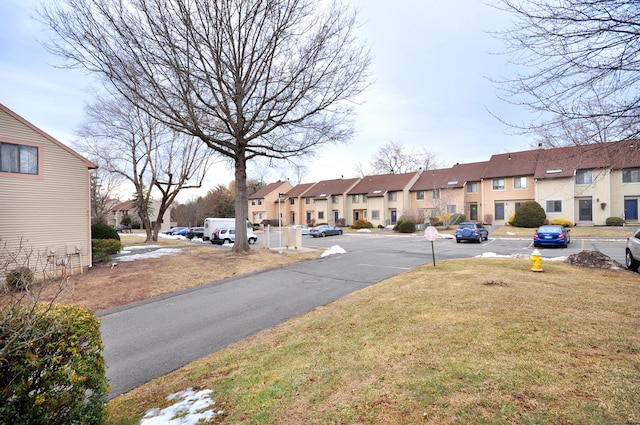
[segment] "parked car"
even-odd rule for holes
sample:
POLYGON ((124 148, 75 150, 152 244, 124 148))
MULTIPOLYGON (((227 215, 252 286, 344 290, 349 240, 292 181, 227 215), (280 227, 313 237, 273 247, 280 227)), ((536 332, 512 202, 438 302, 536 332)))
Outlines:
POLYGON ((463 222, 459 223, 455 233, 455 238, 457 243, 459 243, 463 240, 474 241, 480 243, 484 240, 488 240, 488 231, 481 223, 473 221, 474 222, 463 222))
MULTIPOLYGON (((235 229, 231 228, 222 228, 214 231, 210 240, 212 244, 217 244, 221 245, 226 243, 230 244, 235 242, 235 229)), ((257 242, 257 237, 252 233, 248 233, 248 243, 253 244, 257 242)))
POLYGON ((115 229, 118 233, 132 233, 131 228, 131 227, 123 225, 117 225, 116 224, 115 229))
POLYGON ((174 230, 172 233, 173 236, 185 236, 186 238, 186 234, 189 229, 188 227, 183 227, 178 230, 174 230))
POLYGON ((301 229, 302 235, 309 235, 310 233, 310 228, 306 225, 292 225, 291 228, 297 229, 301 229))
POLYGON ((202 239, 204 236, 204 227, 192 227, 187 230, 185 236, 189 239, 198 238, 202 239))
POLYGON ((561 246, 566 248, 570 242, 570 230, 558 225, 543 225, 538 228, 533 237, 533 243, 534 247, 545 245, 554 246, 561 246))
POLYGON ((637 229, 633 235, 627 238, 625 253, 625 259, 626 265, 628 269, 633 271, 637 271, 640 265, 640 229, 637 229))
POLYGON ((177 227, 177 226, 165 231, 165 234, 170 235, 176 235, 183 231, 184 229, 185 233, 188 228, 186 227, 177 227))
POLYGON ((309 230, 309 234, 314 237, 323 237, 333 235, 342 235, 342 230, 334 226, 328 225, 321 225, 313 227, 309 230))

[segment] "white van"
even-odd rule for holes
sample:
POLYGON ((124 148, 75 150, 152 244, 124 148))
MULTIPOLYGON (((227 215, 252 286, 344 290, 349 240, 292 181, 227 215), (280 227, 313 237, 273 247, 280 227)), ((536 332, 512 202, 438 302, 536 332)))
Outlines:
MULTIPOLYGON (((206 218, 204 222, 204 233, 203 240, 214 240, 213 234, 216 230, 223 229, 235 229, 235 218, 206 218)), ((246 223, 247 227, 247 235, 248 241, 256 241, 257 239, 256 235, 253 232, 253 228, 250 222, 247 219, 246 223)))

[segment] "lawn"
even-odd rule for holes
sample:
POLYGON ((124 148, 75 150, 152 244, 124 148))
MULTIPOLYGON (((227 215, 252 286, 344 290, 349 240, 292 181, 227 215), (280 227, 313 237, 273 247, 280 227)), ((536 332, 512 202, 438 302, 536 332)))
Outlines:
POLYGON ((614 424, 640 423, 640 312, 640 275, 626 271, 581 269, 564 263, 546 262, 544 273, 530 272, 530 261, 513 259, 460 259, 440 262, 436 268, 427 264, 372 286, 244 340, 112 400, 109 405, 109 424, 135 424, 148 409, 167 406, 166 395, 190 388, 210 389, 220 413, 210 423, 241 424, 614 424))

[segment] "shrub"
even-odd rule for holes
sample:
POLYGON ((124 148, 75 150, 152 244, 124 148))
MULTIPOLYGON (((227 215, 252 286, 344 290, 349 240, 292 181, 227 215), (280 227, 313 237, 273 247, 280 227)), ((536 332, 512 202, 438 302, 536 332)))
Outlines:
POLYGON ((466 221, 466 217, 464 214, 458 213, 454 213, 451 219, 451 223, 452 225, 456 225, 462 222, 466 221))
POLYGON ((573 226, 573 222, 571 221, 570 220, 557 218, 558 219, 553 219, 551 222, 552 225, 560 225, 566 228, 567 227, 571 227, 573 226))
POLYGON ((346 226, 345 222, 345 218, 341 218, 337 220, 335 224, 338 227, 344 227, 346 226))
POLYGON ((373 228, 373 227, 372 223, 366 220, 361 219, 358 219, 350 226, 352 229, 356 229, 373 228))
POLYGON ((508 225, 512 226, 515 224, 513 224, 515 219, 515 215, 513 215, 508 219, 507 223, 508 225))
POLYGON ((99 321, 90 310, 81 307, 45 304, 39 304, 31 307, 21 305, 0 310, 0 340, 9 342, 2 347, 0 366, 0 418, 11 418, 11 424, 102 424, 105 418, 105 404, 108 392, 108 387, 102 350, 99 321))
POLYGON ((606 225, 609 226, 623 226, 624 224, 624 219, 621 217, 608 217, 606 220, 606 225))
POLYGON ((441 216, 432 216, 429 218, 429 222, 431 226, 441 226, 443 225, 442 218, 441 216))
POLYGON ((32 284, 34 280, 34 276, 32 271, 27 267, 22 266, 15 269, 6 275, 6 282, 8 286, 11 290, 26 290, 32 284))
POLYGON ((416 230, 416 226, 414 222, 410 220, 407 220, 403 221, 399 221, 396 227, 398 232, 403 233, 414 233, 416 230))
POLYGON ((515 214, 513 225, 517 227, 534 228, 541 226, 544 222, 546 218, 546 214, 541 205, 534 201, 526 201, 518 209, 515 214))
POLYGON ((123 248, 122 244, 120 240, 110 239, 92 239, 92 255, 94 263, 105 262, 110 261, 112 255, 117 253, 123 248))
POLYGON ((91 239, 115 239, 119 241, 120 237, 117 231, 113 227, 103 224, 93 224, 91 227, 91 239))

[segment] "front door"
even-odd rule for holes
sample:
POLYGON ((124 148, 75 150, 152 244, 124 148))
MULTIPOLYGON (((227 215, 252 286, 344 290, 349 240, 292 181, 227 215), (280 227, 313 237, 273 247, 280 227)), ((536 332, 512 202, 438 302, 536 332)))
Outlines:
POLYGON ((397 220, 397 211, 395 210, 391 210, 391 224, 396 224, 397 220))
POLYGON ((625 220, 630 221, 637 221, 638 219, 638 203, 637 199, 625 199, 624 203, 625 215, 625 220))
POLYGON ((478 209, 478 205, 476 204, 470 204, 470 210, 469 219, 472 221, 477 221, 478 209))
POLYGON ((579 200, 579 221, 592 221, 592 200, 590 199, 583 199, 579 200))
POLYGON ((334 213, 334 223, 338 223, 339 217, 339 211, 335 210, 334 213))

